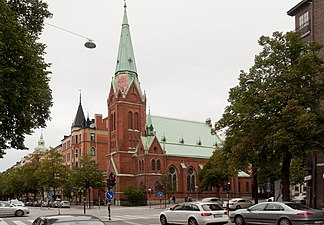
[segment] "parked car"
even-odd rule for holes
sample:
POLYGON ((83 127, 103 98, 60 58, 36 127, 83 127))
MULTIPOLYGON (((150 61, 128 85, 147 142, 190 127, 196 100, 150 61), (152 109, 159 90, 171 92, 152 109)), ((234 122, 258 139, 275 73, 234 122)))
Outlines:
POLYGON ((214 197, 210 197, 208 198, 204 198, 200 201, 206 202, 210 202, 218 204, 221 206, 223 206, 224 202, 224 201, 219 198, 214 197))
POLYGON ((25 204, 21 201, 20 201, 17 199, 12 199, 8 201, 9 204, 13 206, 25 206, 25 204))
POLYGON ((232 199, 231 199, 227 202, 228 201, 224 201, 223 207, 226 208, 227 208, 227 204, 228 204, 228 208, 234 210, 245 208, 247 208, 255 204, 250 200, 242 198, 234 198, 232 199))
POLYGON ((61 208, 70 208, 70 202, 68 201, 61 201, 59 204, 61 208))
POLYGON ((9 203, 5 201, 0 201, 0 216, 18 216, 20 217, 29 214, 29 209, 27 207, 21 206, 14 206, 9 203))
POLYGON ((324 224, 324 215, 323 211, 313 209, 299 203, 291 202, 264 202, 255 205, 247 209, 243 209, 237 210, 231 213, 230 216, 231 221, 235 223, 236 225, 251 224, 276 225, 302 225, 309 224, 307 225, 316 224, 324 224))
POLYGON ((62 225, 66 224, 71 225, 104 225, 106 224, 97 217, 90 215, 77 214, 75 215, 55 215, 41 216, 37 218, 33 221, 32 225, 62 225))
POLYGON ((214 203, 208 202, 203 202, 188 202, 180 203, 171 208, 160 213, 160 221, 161 225, 174 224, 204 225, 213 223, 214 224, 225 224, 229 222, 229 219, 227 211, 223 209, 220 205, 214 203))
POLYGON ((303 204, 307 203, 306 202, 306 193, 302 192, 304 193, 300 193, 292 199, 292 201, 297 202, 303 204))

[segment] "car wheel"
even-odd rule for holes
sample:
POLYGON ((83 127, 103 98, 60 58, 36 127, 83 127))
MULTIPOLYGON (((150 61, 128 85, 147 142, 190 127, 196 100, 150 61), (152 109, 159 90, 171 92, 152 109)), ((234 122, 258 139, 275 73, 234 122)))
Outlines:
POLYGON ((168 225, 168 223, 166 217, 163 215, 160 216, 160 221, 161 225, 168 225))
POLYGON ((24 215, 24 212, 22 210, 18 210, 15 212, 15 216, 20 217, 24 215))
POLYGON ((238 210, 236 209, 241 209, 241 206, 239 205, 237 205, 235 209, 238 210))
POLYGON ((287 218, 282 218, 281 220, 280 218, 278 225, 291 225, 291 221, 287 218))
POLYGON ((237 225, 245 225, 245 222, 242 216, 236 216, 234 219, 234 223, 237 225))
POLYGON ((197 221, 193 218, 190 218, 188 222, 188 225, 198 225, 197 221))

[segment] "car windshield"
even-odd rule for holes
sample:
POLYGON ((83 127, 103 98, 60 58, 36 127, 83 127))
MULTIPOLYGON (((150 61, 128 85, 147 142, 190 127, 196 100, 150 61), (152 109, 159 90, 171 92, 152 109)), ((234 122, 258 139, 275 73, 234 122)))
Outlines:
POLYGON ((97 220, 89 220, 85 221, 70 221, 56 222, 50 224, 54 225, 106 225, 102 222, 97 220))
POLYGON ((285 203, 286 205, 293 209, 298 210, 307 210, 312 209, 304 205, 297 203, 292 202, 290 203, 285 203))
POLYGON ((204 204, 200 206, 202 207, 204 211, 212 211, 223 210, 223 208, 222 208, 217 204, 204 204))

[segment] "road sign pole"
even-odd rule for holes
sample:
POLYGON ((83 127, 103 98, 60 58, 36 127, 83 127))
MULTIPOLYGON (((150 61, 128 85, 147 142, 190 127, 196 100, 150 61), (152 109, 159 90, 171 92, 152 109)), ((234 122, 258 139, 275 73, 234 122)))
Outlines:
POLYGON ((111 200, 108 200, 108 205, 107 203, 108 207, 108 220, 111 220, 111 211, 110 207, 111 203, 111 200))

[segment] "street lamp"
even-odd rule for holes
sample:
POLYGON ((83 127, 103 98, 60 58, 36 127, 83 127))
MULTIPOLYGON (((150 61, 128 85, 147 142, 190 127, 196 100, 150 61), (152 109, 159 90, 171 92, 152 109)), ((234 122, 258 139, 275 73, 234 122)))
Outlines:
POLYGON ((96 47, 96 44, 92 41, 94 40, 89 39, 84 45, 86 45, 84 46, 90 49, 92 49, 96 47))

